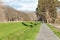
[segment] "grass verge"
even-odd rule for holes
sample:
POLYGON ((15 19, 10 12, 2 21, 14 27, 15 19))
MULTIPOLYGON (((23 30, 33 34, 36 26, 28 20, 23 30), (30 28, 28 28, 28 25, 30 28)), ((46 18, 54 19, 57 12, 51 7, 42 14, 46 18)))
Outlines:
POLYGON ((39 31, 41 23, 39 22, 14 22, 16 23, 10 22, 12 23, 0 23, 0 40, 35 40, 35 38, 37 34, 39 31))
POLYGON ((53 31, 60 39, 60 31, 53 26, 48 24, 47 24, 53 31))

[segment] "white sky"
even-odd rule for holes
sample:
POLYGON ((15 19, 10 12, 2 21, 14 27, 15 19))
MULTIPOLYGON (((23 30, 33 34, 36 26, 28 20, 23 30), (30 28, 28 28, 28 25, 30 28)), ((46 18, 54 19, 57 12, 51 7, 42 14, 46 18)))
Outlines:
POLYGON ((37 7, 38 0, 3 0, 4 4, 10 5, 11 6, 18 10, 24 10, 35 11, 36 5, 37 7))
MULTIPOLYGON (((38 0, 1 0, 5 3, 3 4, 9 5, 13 7, 18 10, 24 10, 35 11, 35 10, 37 6, 38 0)), ((60 1, 60 0, 59 0, 59 1, 60 1)))
POLYGON ((59 1, 60 1, 60 0, 59 0, 59 1))

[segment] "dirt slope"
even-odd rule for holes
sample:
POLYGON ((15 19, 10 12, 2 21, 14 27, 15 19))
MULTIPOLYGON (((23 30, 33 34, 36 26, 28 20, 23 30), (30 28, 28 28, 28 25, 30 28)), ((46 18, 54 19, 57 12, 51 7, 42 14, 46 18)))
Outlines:
POLYGON ((6 5, 2 5, 1 7, 0 5, 0 16, 1 14, 0 18, 0 22, 3 21, 1 22, 6 21, 32 21, 37 20, 36 14, 32 12, 31 13, 29 12, 27 13, 22 11, 18 11, 15 9, 11 7, 6 5))
POLYGON ((59 24, 60 24, 60 11, 57 12, 57 16, 56 23, 59 24))

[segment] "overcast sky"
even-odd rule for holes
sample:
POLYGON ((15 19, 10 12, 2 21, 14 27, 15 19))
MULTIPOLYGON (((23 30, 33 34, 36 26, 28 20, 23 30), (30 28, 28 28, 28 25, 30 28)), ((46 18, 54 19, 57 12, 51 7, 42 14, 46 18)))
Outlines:
POLYGON ((3 3, 11 6, 18 10, 24 10, 35 11, 36 5, 37 7, 38 0, 4 0, 5 3, 3 3))
MULTIPOLYGON (((35 11, 36 8, 38 3, 38 0, 3 0, 4 4, 9 5, 13 7, 18 10, 24 10, 35 11)), ((59 1, 60 1, 60 0, 59 0, 59 1)))

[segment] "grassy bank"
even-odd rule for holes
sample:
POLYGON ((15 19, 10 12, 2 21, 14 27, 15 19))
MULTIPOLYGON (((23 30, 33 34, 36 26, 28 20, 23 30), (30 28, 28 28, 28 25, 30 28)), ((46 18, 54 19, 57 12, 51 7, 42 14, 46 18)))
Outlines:
POLYGON ((53 26, 48 24, 47 24, 57 36, 60 38, 60 31, 53 26))
POLYGON ((16 23, 10 22, 12 23, 0 23, 0 40, 35 40, 35 38, 38 32, 39 32, 40 26, 41 23, 39 22, 14 22, 16 23))

